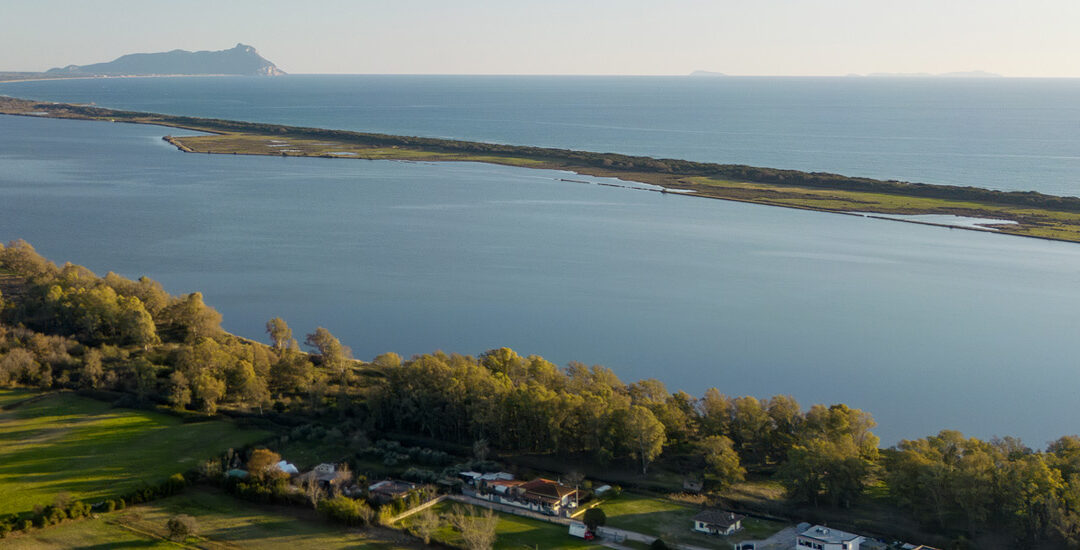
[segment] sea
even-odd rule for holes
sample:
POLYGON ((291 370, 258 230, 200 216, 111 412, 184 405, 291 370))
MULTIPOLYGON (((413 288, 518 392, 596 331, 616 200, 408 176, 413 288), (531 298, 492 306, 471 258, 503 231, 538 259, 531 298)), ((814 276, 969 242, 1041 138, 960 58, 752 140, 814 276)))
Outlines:
MULTIPOLYGON (((475 355, 502 345, 563 364, 573 361, 610 366, 625 382, 651 377, 697 396, 712 386, 731 396, 791 394, 804 405, 842 403, 872 412, 885 445, 951 428, 977 437, 1017 436, 1034 448, 1080 429, 1074 412, 1080 408, 1080 245, 858 217, 769 207, 601 185, 621 182, 548 171, 465 163, 430 163, 182 154, 159 138, 176 128, 0 116, 0 240, 26 239, 50 259, 161 281, 172 294, 201 290, 232 332, 265 341, 265 320, 281 315, 299 335, 324 325, 364 360, 390 350, 406 356, 438 350, 475 355)), ((137 78, 0 83, 0 94, 144 111, 833 172, 847 175, 1080 196, 1080 80, 1050 79, 341 76, 290 76, 278 78, 137 78)))

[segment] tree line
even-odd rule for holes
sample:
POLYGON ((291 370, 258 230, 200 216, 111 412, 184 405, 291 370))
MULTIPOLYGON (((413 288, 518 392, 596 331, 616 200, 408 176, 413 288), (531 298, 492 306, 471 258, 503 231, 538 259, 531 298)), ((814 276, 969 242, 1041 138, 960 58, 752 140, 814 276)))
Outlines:
POLYGON ((870 484, 884 484, 894 505, 907 511, 929 529, 950 535, 995 532, 1026 543, 1052 541, 1080 547, 1080 437, 1064 437, 1036 451, 1011 438, 984 441, 949 431, 880 450, 871 414, 842 404, 802 407, 792 396, 730 397, 711 387, 698 398, 682 391, 672 392, 654 378, 625 384, 610 368, 573 362, 562 368, 538 356, 523 357, 505 347, 474 356, 438 352, 405 359, 389 352, 364 363, 352 359, 350 350, 323 327, 305 336, 306 353, 282 318, 267 322, 269 346, 239 338, 220 329, 221 318, 197 293, 172 297, 151 279, 130 280, 111 273, 101 277, 78 265, 57 266, 41 257, 28 243, 15 241, 0 249, 0 384, 117 392, 132 402, 164 403, 179 411, 213 413, 221 406, 307 419, 333 411, 343 440, 364 439, 370 432, 414 434, 456 444, 513 453, 526 452, 586 456, 597 463, 633 465, 645 475, 656 462, 672 456, 672 468, 706 476, 710 488, 719 492, 753 472, 770 474, 783 483, 791 500, 815 506, 857 507, 870 484))

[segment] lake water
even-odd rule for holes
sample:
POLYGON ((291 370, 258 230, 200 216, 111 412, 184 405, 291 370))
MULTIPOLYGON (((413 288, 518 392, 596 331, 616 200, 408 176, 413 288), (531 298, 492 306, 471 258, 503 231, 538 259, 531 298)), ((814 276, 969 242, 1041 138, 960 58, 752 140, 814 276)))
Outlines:
POLYGON ((389 350, 408 355, 441 349, 472 354, 503 345, 564 364, 571 359, 611 366, 626 381, 653 376, 698 396, 711 385, 730 395, 793 394, 802 404, 842 402, 873 412, 885 443, 957 428, 975 436, 1016 435, 1035 445, 1078 431, 1074 413, 1080 406, 1077 323, 1080 306, 1080 245, 559 181, 565 173, 463 163, 448 164, 183 154, 159 139, 174 128, 0 116, 0 239, 25 238, 51 259, 160 280, 173 293, 200 290, 224 315, 227 330, 264 341, 263 323, 282 315, 299 335, 325 325, 364 359, 389 350))
POLYGON ((1080 79, 807 78, 569 77, 447 76, 292 76, 267 79, 237 77, 96 79, 43 82, 0 83, 1 94, 55 101, 94 102, 101 106, 176 114, 589 150, 839 173, 847 175, 1080 196, 1080 79))

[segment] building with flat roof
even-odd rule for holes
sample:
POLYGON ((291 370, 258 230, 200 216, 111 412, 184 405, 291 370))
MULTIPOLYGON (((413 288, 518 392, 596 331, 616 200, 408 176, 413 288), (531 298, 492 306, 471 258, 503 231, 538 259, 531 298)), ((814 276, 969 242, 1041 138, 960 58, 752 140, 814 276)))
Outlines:
POLYGON ((819 525, 800 524, 797 529, 795 550, 860 550, 861 543, 866 539, 859 535, 819 525))

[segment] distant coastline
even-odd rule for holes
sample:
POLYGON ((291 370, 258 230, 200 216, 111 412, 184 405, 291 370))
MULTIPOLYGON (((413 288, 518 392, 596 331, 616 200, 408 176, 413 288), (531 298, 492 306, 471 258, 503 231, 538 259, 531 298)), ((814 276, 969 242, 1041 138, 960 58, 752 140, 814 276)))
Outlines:
POLYGON ((896 221, 1080 243, 1080 197, 1062 197, 1033 192, 998 191, 980 188, 887 181, 830 174, 591 152, 289 126, 116 110, 91 106, 31 101, 0 96, 0 114, 150 124, 205 132, 212 135, 165 138, 184 152, 388 160, 479 162, 531 168, 563 170, 591 176, 615 178, 658 186, 659 192, 843 214, 863 213, 889 215, 939 215, 1002 221, 982 227, 933 221, 888 218, 896 221))

